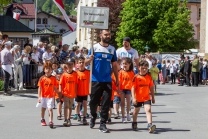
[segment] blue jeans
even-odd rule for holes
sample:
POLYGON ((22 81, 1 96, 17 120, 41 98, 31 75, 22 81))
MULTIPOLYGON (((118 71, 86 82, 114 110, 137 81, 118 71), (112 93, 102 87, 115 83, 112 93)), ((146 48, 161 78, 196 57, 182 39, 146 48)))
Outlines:
POLYGON ((30 83, 31 79, 30 69, 30 65, 24 65, 23 68, 23 82, 26 83, 30 83))

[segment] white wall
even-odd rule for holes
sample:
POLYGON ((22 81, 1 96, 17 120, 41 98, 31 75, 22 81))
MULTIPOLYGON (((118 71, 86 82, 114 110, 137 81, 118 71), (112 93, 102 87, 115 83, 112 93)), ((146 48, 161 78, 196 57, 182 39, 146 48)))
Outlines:
POLYGON ((70 31, 66 32, 66 33, 62 35, 62 45, 66 44, 70 45, 70 48, 73 47, 74 42, 75 42, 77 31, 72 32, 70 31))
POLYGON ((43 18, 47 18, 48 20, 48 24, 46 24, 46 27, 50 29, 52 27, 53 27, 55 32, 60 33, 60 29, 65 29, 67 31, 69 30, 69 26, 68 28, 67 23, 65 23, 56 19, 51 16, 50 17, 47 15, 43 13, 38 13, 37 16, 37 18, 41 18, 41 24, 37 24, 37 29, 40 29, 41 30, 45 28, 45 24, 42 24, 42 20, 43 18))
POLYGON ((99 0, 80 0, 78 5, 77 8, 77 37, 78 45, 82 47, 90 48, 91 44, 91 29, 87 28, 80 28, 79 25, 79 21, 80 15, 79 10, 80 12, 80 6, 86 6, 93 7, 97 7, 97 1, 99 0))
POLYGON ((33 30, 35 29, 35 19, 31 19, 30 21, 29 19, 29 28, 33 30))

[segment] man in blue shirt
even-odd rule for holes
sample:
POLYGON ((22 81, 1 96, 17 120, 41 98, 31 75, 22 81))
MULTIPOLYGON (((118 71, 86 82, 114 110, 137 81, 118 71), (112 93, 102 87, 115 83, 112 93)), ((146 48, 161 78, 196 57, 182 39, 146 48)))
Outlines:
MULTIPOLYGON (((157 60, 157 67, 159 70, 159 72, 161 72, 162 66, 160 60, 157 60)), ((159 75, 158 73, 158 84, 160 84, 160 80, 159 75)))
POLYGON ((102 108, 101 113, 101 117, 99 130, 105 133, 109 131, 106 126, 106 122, 108 119, 108 113, 110 105, 112 90, 112 86, 111 71, 113 70, 114 74, 116 78, 116 84, 118 87, 118 77, 117 60, 116 51, 114 47, 108 44, 111 38, 111 34, 109 30, 101 30, 100 35, 101 41, 93 46, 93 49, 90 50, 88 55, 89 57, 90 58, 86 59, 86 64, 89 64, 93 59, 92 76, 92 82, 90 98, 90 109, 92 117, 91 116, 90 124, 90 128, 93 128, 95 124, 95 121, 97 117, 97 107, 100 102, 101 102, 102 108), (111 66, 112 64, 112 68, 111 70, 111 66))
POLYGON ((60 55, 62 63, 64 63, 66 59, 66 57, 67 57, 69 53, 68 54, 69 45, 65 44, 63 45, 63 49, 60 53, 60 55))

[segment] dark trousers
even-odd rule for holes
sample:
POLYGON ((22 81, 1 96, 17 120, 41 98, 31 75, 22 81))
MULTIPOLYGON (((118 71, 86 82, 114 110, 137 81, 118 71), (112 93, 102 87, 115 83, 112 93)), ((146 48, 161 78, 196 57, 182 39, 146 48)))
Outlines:
POLYGON ((186 74, 185 72, 186 76, 186 85, 188 86, 192 85, 190 83, 190 73, 186 74))
POLYGON ((197 86, 198 86, 198 83, 199 79, 198 81, 199 76, 199 72, 192 72, 192 85, 197 86))
POLYGON ((108 113, 110 105, 112 90, 112 83, 110 82, 92 82, 91 92, 90 97, 90 109, 92 117, 96 119, 97 115, 97 108, 98 104, 102 103, 101 104, 101 121, 100 119, 101 124, 106 123, 106 122, 108 119, 108 113), (102 101, 101 99, 102 97, 102 101))
POLYGON ((7 93, 8 93, 8 92, 9 81, 10 75, 7 71, 3 70, 4 78, 4 92, 7 93))
POLYGON ((176 77, 175 73, 171 73, 171 79, 172 83, 175 83, 176 77))

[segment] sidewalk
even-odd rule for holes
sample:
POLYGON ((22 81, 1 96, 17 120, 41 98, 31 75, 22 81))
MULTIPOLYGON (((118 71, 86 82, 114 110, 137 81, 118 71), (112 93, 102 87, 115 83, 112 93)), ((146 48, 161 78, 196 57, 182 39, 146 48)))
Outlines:
MULTIPOLYGON (((24 90, 19 90, 15 91, 11 91, 9 92, 13 94, 20 93, 33 93, 38 92, 38 89, 28 89, 24 90)), ((0 95, 5 93, 4 92, 4 91, 0 91, 0 95)))

